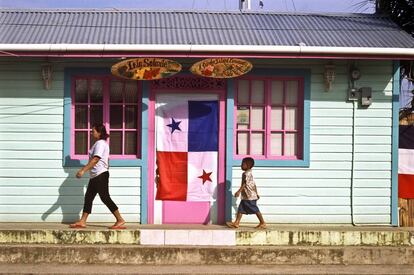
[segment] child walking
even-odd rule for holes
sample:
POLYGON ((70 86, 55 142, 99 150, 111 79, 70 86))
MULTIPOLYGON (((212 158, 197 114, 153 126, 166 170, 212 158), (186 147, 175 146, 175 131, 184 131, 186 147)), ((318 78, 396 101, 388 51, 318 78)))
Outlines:
POLYGON ((247 157, 242 160, 241 167, 242 171, 243 170, 241 186, 237 192, 233 195, 237 198, 241 195, 241 201, 239 205, 237 214, 235 222, 227 222, 226 225, 231 228, 238 228, 243 214, 256 214, 259 220, 259 224, 255 228, 266 229, 266 224, 260 211, 257 205, 257 200, 260 198, 257 191, 256 185, 254 181, 252 173, 252 169, 254 165, 254 159, 250 157, 247 157))

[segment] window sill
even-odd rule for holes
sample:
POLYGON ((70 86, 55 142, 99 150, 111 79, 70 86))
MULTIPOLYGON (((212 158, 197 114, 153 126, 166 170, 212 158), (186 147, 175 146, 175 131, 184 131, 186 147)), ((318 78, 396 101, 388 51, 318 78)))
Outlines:
MULTIPOLYGON (((115 159, 113 160, 109 160, 109 166, 112 167, 138 167, 142 166, 142 160, 140 159, 115 159)), ((76 159, 72 159, 68 156, 64 158, 63 163, 63 167, 81 167, 87 164, 88 160, 84 159, 82 160, 76 159)))
MULTIPOLYGON (((255 158, 255 163, 254 167, 308 167, 310 166, 309 161, 308 159, 300 160, 262 160, 264 159, 256 160, 255 158)), ((242 159, 237 159, 239 160, 233 160, 233 166, 239 166, 241 165, 242 159)))

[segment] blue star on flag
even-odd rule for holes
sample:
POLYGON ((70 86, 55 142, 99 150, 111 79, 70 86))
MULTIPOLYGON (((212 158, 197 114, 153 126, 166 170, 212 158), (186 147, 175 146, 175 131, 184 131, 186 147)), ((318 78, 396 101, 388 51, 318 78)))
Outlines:
POLYGON ((176 130, 182 131, 181 130, 179 127, 179 123, 180 125, 181 121, 175 121, 173 117, 172 119, 172 123, 167 125, 169 127, 171 127, 171 133, 173 133, 175 129, 176 130))

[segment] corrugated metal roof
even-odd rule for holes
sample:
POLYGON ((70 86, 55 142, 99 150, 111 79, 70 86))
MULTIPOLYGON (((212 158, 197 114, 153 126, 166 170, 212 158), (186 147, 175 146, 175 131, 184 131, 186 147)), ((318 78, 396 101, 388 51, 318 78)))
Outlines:
POLYGON ((66 10, 43 11, 39 10, 0 10, 0 44, 108 44, 131 45, 135 44, 186 45, 258 45, 295 46, 302 42, 308 46, 399 48, 414 48, 414 40, 411 36, 403 31, 389 19, 380 15, 360 14, 298 14, 243 12, 151 11, 124 11, 90 10, 82 11, 66 10))

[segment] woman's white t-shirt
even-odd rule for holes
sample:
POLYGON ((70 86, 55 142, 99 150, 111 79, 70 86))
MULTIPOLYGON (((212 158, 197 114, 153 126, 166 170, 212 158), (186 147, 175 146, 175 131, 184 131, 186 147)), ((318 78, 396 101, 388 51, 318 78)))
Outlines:
POLYGON ((104 172, 108 171, 109 147, 109 146, 105 140, 101 139, 97 141, 96 141, 89 151, 89 155, 90 159, 91 159, 96 156, 100 158, 100 159, 96 165, 90 170, 90 178, 93 178, 99 175, 104 172))

